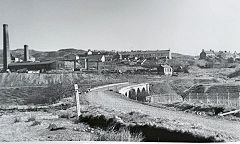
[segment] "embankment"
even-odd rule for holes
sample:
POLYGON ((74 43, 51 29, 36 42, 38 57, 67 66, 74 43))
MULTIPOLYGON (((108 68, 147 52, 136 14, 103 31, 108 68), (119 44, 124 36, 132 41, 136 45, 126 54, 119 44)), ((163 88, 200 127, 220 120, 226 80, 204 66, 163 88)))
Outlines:
POLYGON ((196 130, 180 129, 175 129, 176 123, 172 122, 165 119, 154 119, 147 115, 137 112, 123 113, 115 111, 110 111, 101 107, 96 107, 90 106, 86 112, 85 110, 80 117, 79 122, 83 122, 95 128, 100 128, 106 130, 112 129, 116 131, 123 129, 128 129, 132 135, 136 135, 140 133, 142 134, 144 138, 143 141, 148 142, 223 142, 230 138, 223 135, 217 135, 214 133, 207 132, 207 134, 202 135, 196 131, 202 130, 201 126, 193 125, 192 129, 196 130))
POLYGON ((0 87, 8 87, 37 86, 43 86, 61 83, 65 84, 74 83, 90 84, 99 83, 103 84, 121 82, 123 81, 121 77, 117 77, 113 75, 108 76, 93 74, 77 73, 73 73, 53 74, 37 74, 17 73, 10 73, 12 74, 4 73, 0 73, 0 87))

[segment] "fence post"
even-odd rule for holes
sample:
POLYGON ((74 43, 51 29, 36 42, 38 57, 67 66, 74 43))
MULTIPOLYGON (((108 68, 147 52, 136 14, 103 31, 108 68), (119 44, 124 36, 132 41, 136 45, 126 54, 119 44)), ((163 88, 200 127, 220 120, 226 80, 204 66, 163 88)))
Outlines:
POLYGON ((217 95, 217 106, 219 104, 218 99, 218 92, 217 95))
POLYGON ((80 114, 81 116, 80 107, 80 103, 79 99, 80 101, 79 96, 78 85, 76 84, 74 85, 76 96, 75 94, 76 98, 75 96, 76 100, 76 107, 77 115, 77 119, 79 119, 80 114))

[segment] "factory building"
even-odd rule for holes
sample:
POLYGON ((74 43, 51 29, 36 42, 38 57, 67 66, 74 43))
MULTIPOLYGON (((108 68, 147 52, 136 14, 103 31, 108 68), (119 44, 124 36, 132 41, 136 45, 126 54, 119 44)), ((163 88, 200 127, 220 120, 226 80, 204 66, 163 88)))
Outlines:
POLYGON ((105 61, 105 56, 103 55, 90 55, 86 57, 82 57, 81 60, 84 60, 85 69, 82 71, 93 71, 100 72, 103 66, 103 64, 105 61))
POLYGON ((11 63, 8 65, 8 69, 9 68, 11 72, 15 72, 19 70, 25 69, 29 71, 36 71, 40 70, 38 71, 43 72, 49 71, 54 69, 55 71, 58 67, 58 65, 57 61, 48 61, 44 62, 31 62, 15 63, 11 63))

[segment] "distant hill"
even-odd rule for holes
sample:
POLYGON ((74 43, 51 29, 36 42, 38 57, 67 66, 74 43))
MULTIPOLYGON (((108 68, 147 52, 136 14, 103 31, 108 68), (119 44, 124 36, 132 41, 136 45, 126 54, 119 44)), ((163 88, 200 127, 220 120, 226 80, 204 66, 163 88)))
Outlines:
MULTIPOLYGON (((49 51, 45 52, 33 50, 30 49, 29 52, 30 56, 31 56, 35 57, 37 61, 55 60, 62 58, 63 56, 71 53, 80 54, 86 53, 86 51, 79 49, 70 48, 68 49, 61 49, 57 51, 49 51)), ((24 55, 24 50, 22 49, 14 49, 16 50, 11 50, 11 54, 16 57, 20 57, 24 55)), ((0 63, 2 63, 2 59, 3 51, 1 48, 0 53, 0 63)))
POLYGON ((76 49, 70 48, 72 49, 61 49, 57 51, 41 52, 33 54, 32 56, 36 58, 36 60, 41 61, 52 60, 56 60, 60 59, 64 56, 68 54, 74 53, 75 54, 82 54, 87 52, 83 50, 76 49))
POLYGON ((176 53, 172 53, 172 58, 181 59, 186 59, 184 60, 188 59, 191 60, 189 59, 194 59, 196 56, 185 55, 183 54, 176 53))

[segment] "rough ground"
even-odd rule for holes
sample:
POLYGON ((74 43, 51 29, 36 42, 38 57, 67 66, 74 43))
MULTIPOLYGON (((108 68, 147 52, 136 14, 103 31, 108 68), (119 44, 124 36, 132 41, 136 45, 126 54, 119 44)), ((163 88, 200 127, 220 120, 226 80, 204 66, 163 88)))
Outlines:
MULTIPOLYGON (((125 130, 115 132, 107 129, 103 130, 99 128, 92 128, 90 125, 82 123, 77 123, 76 111, 75 102, 73 97, 63 98, 60 102, 50 105, 43 105, 45 106, 37 105, 6 105, 0 107, 0 142, 12 142, 35 141, 141 141, 142 139, 141 135, 136 136, 132 136, 127 129, 125 130)), ((88 112, 92 110, 83 98, 81 101, 82 109, 86 108, 84 112, 88 112)))
POLYGON ((73 141, 73 140, 77 141, 81 140, 82 141, 87 141, 92 140, 96 134, 89 132, 85 132, 82 130, 88 129, 89 126, 82 124, 75 124, 71 121, 73 120, 68 120, 63 118, 59 118, 58 115, 56 115, 46 112, 41 112, 37 111, 39 112, 16 112, 5 114, 0 117, 0 142, 27 141, 67 141, 73 141), (54 124, 58 126, 59 127, 64 127, 64 129, 55 131, 50 131, 48 128, 50 124, 54 124), (34 126, 32 124, 36 121, 33 121, 27 122, 28 118, 32 116, 35 116, 37 121, 41 123, 34 126), (19 121, 15 122, 15 119, 19 119, 19 121))
POLYGON ((142 113, 148 115, 153 118, 158 119, 156 118, 165 119, 170 123, 170 128, 176 129, 180 129, 184 130, 189 131, 198 135, 212 136, 214 135, 225 141, 240 141, 240 122, 219 119, 208 117, 203 117, 196 115, 179 111, 173 111, 154 107, 146 105, 141 104, 127 99, 116 93, 110 91, 106 91, 110 88, 100 88, 84 95, 88 102, 93 105, 100 106, 117 111, 120 111, 124 113, 129 113, 133 111, 142 113), (192 127, 196 124, 198 128, 192 127))

